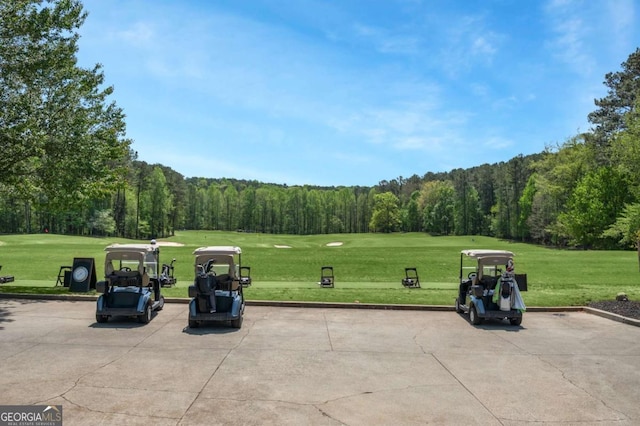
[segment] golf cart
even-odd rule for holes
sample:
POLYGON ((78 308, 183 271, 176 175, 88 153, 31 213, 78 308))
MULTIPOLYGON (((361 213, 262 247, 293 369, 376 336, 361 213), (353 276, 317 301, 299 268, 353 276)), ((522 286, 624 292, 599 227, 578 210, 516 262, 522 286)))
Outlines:
MULTIPOLYGON (((15 281, 14 280, 14 276, 8 275, 4 276, 0 276, 0 284, 11 282, 15 281)), ((0 265, 0 270, 2 269, 2 265, 0 265)))
POLYGON ((472 249, 474 250, 461 250, 459 294, 455 301, 456 313, 469 313, 469 319, 472 324, 477 325, 487 318, 501 319, 508 319, 512 325, 520 325, 526 308, 520 294, 520 290, 513 267, 513 252, 500 250, 472 249))
POLYGON ((403 286, 407 288, 420 288, 420 284, 418 275, 417 268, 405 268, 405 277, 401 281, 403 286))
POLYGON ((157 270, 159 263, 159 250, 153 239, 150 244, 116 244, 106 247, 105 266, 105 280, 96 283, 96 291, 101 294, 97 300, 96 319, 98 323, 108 322, 109 317, 118 316, 127 316, 136 317, 139 322, 147 324, 151 319, 153 310, 160 311, 164 305, 164 298, 161 294, 161 286, 157 270))
POLYGON ((332 288, 334 287, 334 283, 335 281, 333 271, 333 267, 331 266, 324 266, 322 267, 321 268, 321 276, 320 281, 319 283, 321 287, 332 288))
POLYGON ((241 328, 245 304, 243 292, 243 286, 240 281, 241 251, 240 247, 226 246, 200 247, 194 251, 195 259, 195 277, 194 284, 189 287, 189 295, 192 299, 189 304, 188 326, 193 328, 197 327, 203 322, 229 322, 233 328, 241 328))

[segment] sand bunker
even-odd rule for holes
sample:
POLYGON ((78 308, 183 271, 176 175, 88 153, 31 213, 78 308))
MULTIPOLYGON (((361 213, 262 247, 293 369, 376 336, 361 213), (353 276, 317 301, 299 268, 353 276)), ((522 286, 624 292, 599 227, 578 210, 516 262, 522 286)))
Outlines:
POLYGON ((156 245, 160 246, 164 246, 181 247, 185 245, 183 243, 173 242, 158 241, 157 240, 156 245))
POLYGON ((291 246, 285 245, 274 245, 275 248, 292 248, 291 246))
POLYGON ((343 242, 329 242, 331 243, 327 243, 326 246, 331 247, 335 247, 343 245, 343 242))

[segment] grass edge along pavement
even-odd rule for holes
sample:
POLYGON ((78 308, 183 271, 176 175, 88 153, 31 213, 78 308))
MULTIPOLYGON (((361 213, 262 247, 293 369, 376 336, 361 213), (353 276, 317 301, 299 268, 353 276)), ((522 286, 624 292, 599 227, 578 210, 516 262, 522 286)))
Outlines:
MULTIPOLYGON (((313 302, 438 305, 452 305, 456 295, 461 248, 488 248, 509 250, 515 252, 516 272, 528 273, 529 291, 522 296, 528 306, 585 306, 594 301, 614 299, 617 293, 625 292, 632 301, 639 298, 637 259, 634 251, 599 251, 559 250, 485 237, 471 236, 433 237, 423 233, 369 234, 342 234, 303 236, 211 231, 181 231, 171 238, 158 240, 161 245, 161 262, 168 262, 173 257, 177 258, 176 271, 179 286, 164 290, 165 297, 187 297, 187 288, 193 279, 192 249, 207 245, 239 245, 243 250, 243 264, 251 266, 254 285, 245 291, 248 300, 272 300, 313 302), (399 284, 405 267, 418 266, 422 289, 406 289, 399 284), (322 289, 316 284, 320 274, 320 265, 334 265, 336 276, 336 289, 322 289)), ((104 247, 115 242, 128 243, 137 241, 119 239, 36 234, 0 236, 0 264, 4 265, 3 272, 15 276, 16 282, 0 285, 0 292, 69 294, 67 288, 53 288, 60 265, 70 264, 74 257, 94 257, 96 261, 96 274, 99 280, 103 275, 104 247)))

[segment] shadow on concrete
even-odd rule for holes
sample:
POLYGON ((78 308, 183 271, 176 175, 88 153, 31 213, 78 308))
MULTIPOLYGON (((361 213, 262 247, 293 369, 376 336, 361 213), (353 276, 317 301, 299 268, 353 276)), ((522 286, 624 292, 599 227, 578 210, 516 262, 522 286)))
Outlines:
POLYGON ((0 299, 0 330, 4 329, 3 323, 13 322, 14 320, 10 316, 14 315, 10 307, 10 304, 17 304, 24 305, 38 303, 42 303, 46 301, 42 300, 21 299, 0 299))
POLYGON ((470 327, 474 327, 479 329, 488 330, 502 330, 510 332, 518 332, 527 329, 521 325, 511 325, 508 320, 502 319, 493 319, 489 318, 483 320, 481 324, 475 326, 470 323, 468 315, 463 313, 458 313, 459 317, 469 324, 470 327))
POLYGON ((201 325, 195 328, 189 327, 188 326, 183 328, 182 332, 191 335, 220 335, 238 332, 242 329, 233 328, 229 326, 216 324, 217 325, 201 325))
MULTIPOLYGON (((89 325, 89 327, 94 328, 123 328, 132 329, 146 326, 147 324, 142 323, 138 322, 137 318, 133 317, 125 316, 117 316, 109 318, 108 322, 102 323, 95 322, 89 325)), ((153 310, 150 324, 157 315, 157 312, 153 310)))

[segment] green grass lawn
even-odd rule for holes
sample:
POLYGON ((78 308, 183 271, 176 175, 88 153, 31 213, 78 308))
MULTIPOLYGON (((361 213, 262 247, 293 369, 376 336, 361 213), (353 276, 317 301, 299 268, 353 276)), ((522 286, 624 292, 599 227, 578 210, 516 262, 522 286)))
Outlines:
MULTIPOLYGON (((251 267, 253 285, 245 293, 248 300, 314 301, 452 305, 456 295, 461 249, 486 248, 510 250, 515 253, 516 273, 527 273, 529 290, 522 296, 529 306, 550 306, 583 305, 591 301, 613 299, 618 292, 625 292, 633 300, 640 299, 640 276, 636 251, 597 251, 559 250, 477 236, 432 237, 423 233, 389 234, 342 234, 303 236, 205 231, 184 231, 160 242, 179 242, 182 246, 161 246, 161 263, 176 258, 175 272, 179 285, 164 290, 166 297, 187 297, 187 289, 194 277, 193 250, 198 247, 212 245, 237 245, 243 249, 243 264, 251 267), (421 282, 421 289, 406 289, 400 284, 406 267, 417 267, 421 282), (333 289, 319 287, 320 267, 333 265, 336 285, 333 289)), ((69 293, 68 288, 54 287, 60 266, 72 264, 75 257, 91 257, 96 259, 98 280, 104 275, 104 247, 114 242, 127 243, 136 241, 110 238, 96 238, 42 234, 30 235, 0 235, 0 275, 14 275, 15 282, 0 285, 0 292, 43 293, 69 293)))

